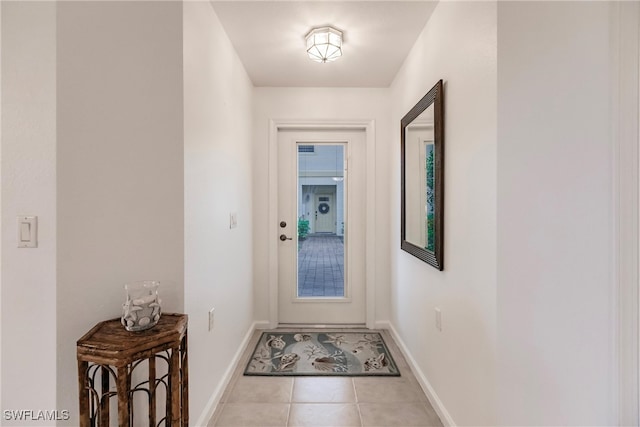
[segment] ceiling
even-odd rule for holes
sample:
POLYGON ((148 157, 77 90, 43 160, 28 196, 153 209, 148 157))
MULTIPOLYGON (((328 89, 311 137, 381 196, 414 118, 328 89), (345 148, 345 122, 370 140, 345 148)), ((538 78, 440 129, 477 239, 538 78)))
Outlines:
POLYGON ((388 87, 426 24, 437 2, 433 1, 247 1, 240 0, 227 1, 211 0, 213 7, 255 86, 264 87, 388 87), (311 61, 306 54, 304 37, 312 27, 331 25, 344 32, 343 56, 334 62, 324 64, 311 61))

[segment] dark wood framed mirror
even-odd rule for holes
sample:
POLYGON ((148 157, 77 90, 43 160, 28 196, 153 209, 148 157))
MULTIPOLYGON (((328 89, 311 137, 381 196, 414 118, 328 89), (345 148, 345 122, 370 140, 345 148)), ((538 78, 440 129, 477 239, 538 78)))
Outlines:
POLYGON ((401 249, 421 259, 439 270, 443 270, 444 216, 444 128, 443 83, 441 79, 401 120, 401 249))

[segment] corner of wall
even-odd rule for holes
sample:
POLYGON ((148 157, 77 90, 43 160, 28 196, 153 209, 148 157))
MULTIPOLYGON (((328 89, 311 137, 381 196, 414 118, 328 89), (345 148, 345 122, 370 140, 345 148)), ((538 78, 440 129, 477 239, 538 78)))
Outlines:
POLYGON ((56 31, 51 38, 56 47, 56 142, 55 146, 57 238, 57 258, 56 262, 57 288, 56 302, 57 316, 56 334, 57 348, 51 353, 57 361, 57 398, 59 407, 70 411, 70 420, 59 421, 59 425, 78 425, 76 340, 98 322, 120 316, 124 295, 124 283, 154 278, 162 282, 160 290, 164 312, 183 311, 184 269, 184 194, 182 64, 182 6, 180 2, 146 2, 36 2, 32 4, 49 4, 56 8, 56 31))
POLYGON ((210 416, 229 376, 228 361, 237 358, 237 349, 243 346, 243 334, 254 327, 254 284, 252 247, 254 232, 252 217, 252 118, 253 86, 210 2, 183 2, 184 146, 185 278, 185 309, 190 317, 190 341, 197 344, 190 352, 190 369, 202 373, 190 380, 190 411, 200 417, 199 422, 210 416), (208 329, 208 311, 215 307, 215 323, 213 329, 208 329), (230 215, 236 215, 236 227, 230 227, 230 215))
MULTIPOLYGON (((56 245, 56 41, 56 5, 52 2, 2 2, 0 19, 1 65, 1 130, 2 136, 0 156, 1 168, 1 239, 1 324, 2 400, 2 410, 18 410, 24 408, 54 409, 56 405, 56 245), (38 215, 38 248, 18 248, 16 237, 16 219, 18 215, 38 215), (37 387, 24 387, 24 384, 37 384, 37 387), (25 54, 27 46, 30 54, 25 54)), ((17 419, 3 419, 4 425, 26 425, 17 419)))
POLYGON ((259 322, 254 322, 248 329, 235 353, 231 359, 224 373, 213 391, 200 415, 197 419, 195 426, 207 426, 213 416, 225 390, 229 386, 235 371, 241 368, 242 357, 245 351, 248 347, 256 330, 260 329, 259 322))
POLYGON ((392 323, 388 322, 380 322, 380 328, 389 330, 394 340, 401 350, 411 369, 432 406, 438 415, 444 426, 449 427, 455 427, 456 425, 453 419, 449 413, 425 374, 418 364, 404 341, 398 333, 392 323))
POLYGON ((389 157, 391 176, 391 270, 390 320, 394 334, 411 360, 412 366, 444 423, 469 425, 495 425, 496 402, 494 393, 496 337, 496 236, 497 222, 496 201, 497 139, 496 135, 497 29, 496 2, 439 2, 391 86, 392 117, 396 124, 421 99, 438 80, 444 80, 444 132, 446 205, 444 212, 444 271, 439 271, 400 249, 400 134, 391 135, 395 147, 389 157), (437 307, 442 313, 442 330, 436 329, 433 312, 437 307))

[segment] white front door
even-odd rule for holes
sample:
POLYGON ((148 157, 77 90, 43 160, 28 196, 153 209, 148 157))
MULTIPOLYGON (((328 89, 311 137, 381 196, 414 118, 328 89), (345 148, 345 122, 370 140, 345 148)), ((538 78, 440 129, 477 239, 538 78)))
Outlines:
POLYGON ((366 140, 364 131, 328 130, 317 131, 295 130, 278 130, 278 202, 279 224, 278 249, 278 323, 311 324, 364 324, 366 319, 365 282, 365 249, 366 140))
POLYGON ((334 199, 334 194, 325 194, 321 193, 315 195, 315 233, 336 233, 336 214, 333 201, 334 199))

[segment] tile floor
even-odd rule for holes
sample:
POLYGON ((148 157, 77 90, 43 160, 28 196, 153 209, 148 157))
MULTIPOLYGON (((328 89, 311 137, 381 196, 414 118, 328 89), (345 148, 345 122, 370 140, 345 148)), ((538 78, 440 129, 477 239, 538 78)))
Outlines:
POLYGON ((272 426, 324 426, 328 427, 357 426, 401 427, 408 426, 443 426, 422 390, 401 353, 387 331, 382 331, 384 339, 401 372, 401 377, 254 377, 241 375, 262 331, 256 331, 243 356, 209 424, 216 427, 251 426, 267 427, 272 426))

